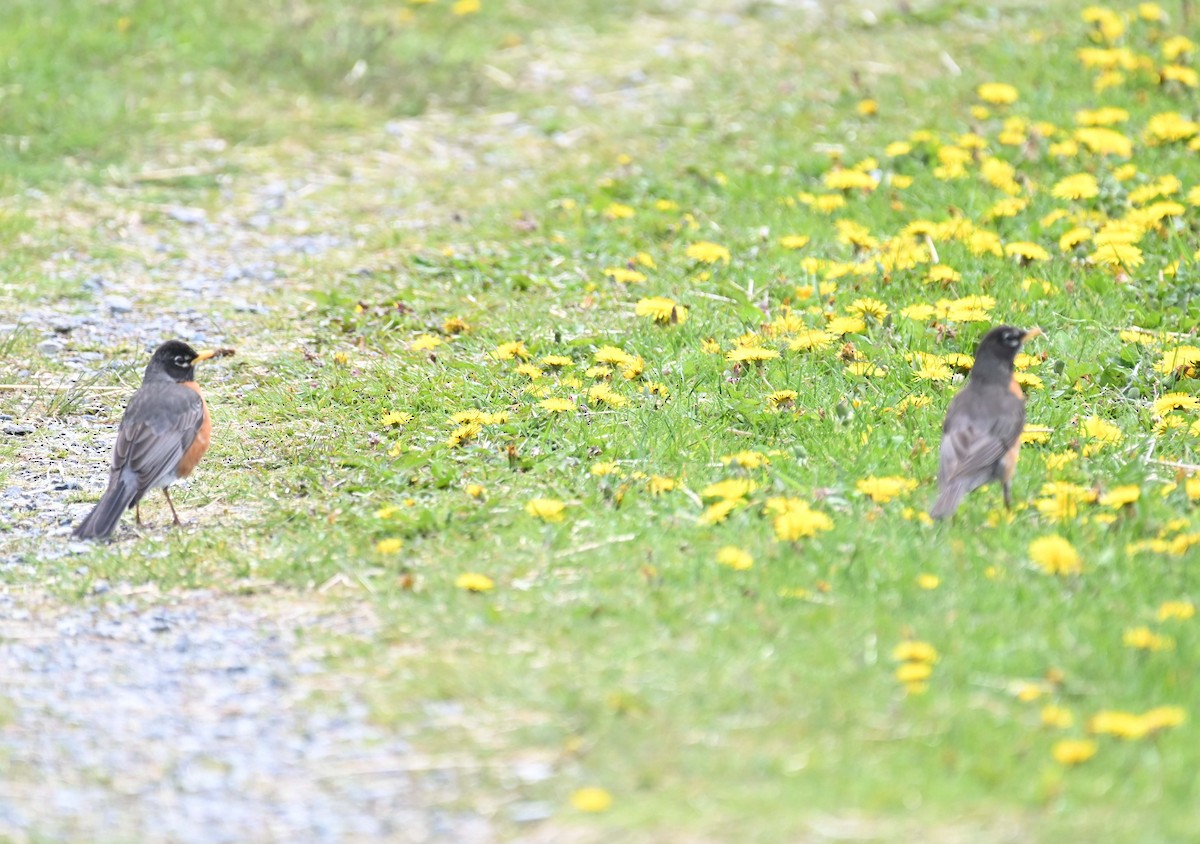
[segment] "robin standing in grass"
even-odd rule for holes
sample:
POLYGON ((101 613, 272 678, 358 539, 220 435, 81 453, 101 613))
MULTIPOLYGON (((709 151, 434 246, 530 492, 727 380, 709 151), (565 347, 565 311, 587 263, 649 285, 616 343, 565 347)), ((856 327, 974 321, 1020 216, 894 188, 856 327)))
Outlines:
POLYGON ((990 330, 978 345, 967 385, 953 398, 945 419, 940 449, 939 496, 928 514, 937 520, 953 514, 966 494, 993 480, 1000 480, 1006 507, 1011 507, 1011 481, 1015 468, 1026 416, 1024 395, 1014 376, 1015 358, 1025 341, 1042 334, 1038 327, 1026 331, 1003 324, 990 330))
MULTIPOLYGON (((145 494, 154 488, 163 488, 176 525, 181 524, 166 488, 172 483, 190 474, 209 446, 211 427, 207 406, 194 377, 194 364, 209 358, 234 354, 228 349, 198 353, 185 343, 173 340, 158 346, 146 368, 141 386, 131 398, 118 429, 107 489, 95 507, 73 531, 73 536, 80 539, 104 539, 112 533, 123 512, 130 507, 137 507, 145 494)), ((140 506, 137 512, 137 523, 141 525, 140 506)))

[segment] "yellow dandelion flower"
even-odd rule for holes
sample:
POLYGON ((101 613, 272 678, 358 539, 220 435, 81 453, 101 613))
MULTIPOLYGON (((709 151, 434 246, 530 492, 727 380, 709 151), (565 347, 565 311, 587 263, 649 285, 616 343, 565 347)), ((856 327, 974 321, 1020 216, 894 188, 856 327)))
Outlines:
POLYGON ((677 487, 678 483, 676 479, 659 475, 652 475, 647 480, 647 488, 652 496, 657 496, 673 490, 677 487))
POLYGON ((486 487, 477 483, 468 483, 464 488, 464 490, 468 496, 477 500, 483 499, 486 495, 486 487))
POLYGON ((458 317, 452 317, 445 320, 442 325, 442 331, 449 335, 454 335, 467 333, 471 330, 471 326, 464 320, 458 317))
POLYGON ((896 645, 891 653, 891 660, 898 662, 911 662, 929 664, 937 662, 939 658, 938 652, 934 646, 927 642, 919 640, 905 640, 896 645))
POLYGON ((456 16, 462 17, 478 13, 481 9, 481 4, 480 0, 457 0, 452 4, 451 9, 452 14, 456 16))
POLYGON ((601 403, 613 408, 620 408, 629 405, 629 399, 619 394, 606 384, 600 383, 589 388, 587 394, 589 403, 601 403))
POLYGON ((1159 706, 1147 711, 1141 716, 1144 724, 1149 732, 1154 732, 1164 728, 1178 726, 1186 722, 1186 711, 1180 706, 1159 706))
POLYGON ((649 316, 655 322, 663 324, 681 324, 687 320, 688 309, 668 298, 662 297, 648 297, 640 300, 636 303, 635 312, 637 316, 649 316))
POLYGON ((637 356, 627 361, 623 366, 621 370, 622 377, 628 381, 632 381, 638 378, 644 370, 645 364, 643 357, 637 356))
POLYGON ((788 348, 793 351, 818 351, 829 347, 837 340, 837 336, 830 332, 816 329, 811 329, 797 332, 788 342, 788 348))
POLYGON ((375 545, 375 551, 380 554, 394 554, 401 550, 403 546, 403 541, 399 538, 392 537, 379 540, 375 545))
POLYGON ((838 169, 826 173, 823 178, 823 183, 828 190, 854 190, 873 191, 878 185, 878 181, 867 173, 849 169, 838 169))
POLYGON ((1174 640, 1170 637, 1155 633, 1147 627, 1141 627, 1129 628, 1124 631, 1123 638, 1123 645, 1136 650, 1159 651, 1172 650, 1175 646, 1174 640))
POLYGON ((953 370, 943 361, 935 359, 922 358, 918 367, 914 369, 914 378, 918 380, 925 380, 936 382, 949 381, 953 376, 953 370))
POLYGON ((453 431, 446 441, 446 445, 451 448, 457 448, 476 437, 482 430, 482 425, 477 422, 469 422, 458 427, 453 431))
POLYGON ((1057 199, 1075 200, 1093 198, 1099 194, 1099 187, 1096 177, 1089 173, 1080 173, 1065 177, 1057 182, 1052 189, 1052 195, 1057 199))
POLYGON ((454 582, 456 588, 475 593, 480 593, 489 591, 494 588, 494 581, 486 575, 478 573, 464 573, 457 576, 454 582))
POLYGON ((598 363, 612 364, 626 366, 635 360, 634 356, 615 346, 601 346, 594 354, 594 360, 598 363))
POLYGON ((1157 611, 1157 618, 1160 621, 1175 620, 1186 620, 1194 617, 1196 613, 1196 609, 1194 604, 1187 600, 1174 600, 1164 602, 1160 605, 1157 611))
POLYGON ((1195 51, 1195 43, 1185 36, 1179 35, 1175 35, 1164 40, 1161 45, 1161 50, 1163 58, 1168 62, 1175 62, 1182 56, 1188 53, 1195 51))
POLYGON ((844 208, 846 204, 846 200, 844 196, 840 194, 823 194, 813 198, 812 207, 816 210, 825 214, 831 214, 844 208))
POLYGON ((1159 76, 1163 83, 1174 82, 1189 88, 1195 88, 1200 86, 1200 74, 1194 69, 1185 65, 1172 64, 1163 66, 1159 71, 1159 76))
POLYGON ((716 559, 718 563, 739 571, 751 569, 753 565, 753 557, 749 552, 734 546, 725 546, 720 549, 717 554, 716 559))
POLYGON ((899 311, 899 315, 905 318, 920 322, 926 321, 935 315, 937 309, 933 306, 928 304, 914 304, 904 308, 899 311))
POLYGON ((552 413, 567 413, 575 411, 577 407, 573 401, 563 398, 551 397, 538 402, 538 406, 552 413))
POLYGON ((1074 723, 1074 716, 1070 711, 1063 707, 1056 705, 1050 704, 1043 707, 1040 714, 1041 721, 1044 726, 1061 729, 1065 729, 1071 727, 1074 723))
POLYGON ((607 461, 594 464, 589 471, 591 475, 599 477, 610 476, 617 476, 619 477, 623 475, 618 463, 614 461, 607 461))
POLYGON ((721 461, 724 465, 735 464, 743 468, 751 470, 761 468, 771 463, 770 458, 761 452, 749 450, 743 450, 730 455, 721 456, 721 461))
POLYGON ((778 512, 773 521, 774 530, 778 540, 794 542, 802 538, 815 536, 819 532, 832 530, 834 525, 830 517, 823 513, 810 508, 808 504, 798 499, 788 499, 772 499, 778 512))
POLYGON ((940 578, 933 574, 923 573, 917 577, 916 582, 919 588, 926 590, 936 590, 940 584, 940 578))
POLYGON ((406 425, 414 418, 412 413, 396 411, 387 411, 381 415, 381 424, 385 426, 406 425))
POLYGON ((1169 375, 1178 372, 1191 375, 1196 364, 1200 362, 1200 347, 1189 345, 1182 345, 1165 351, 1160 359, 1153 367, 1155 371, 1165 375, 1169 375))
POLYGON ((1092 239, 1092 233, 1090 229, 1081 226, 1077 226, 1067 231, 1059 237, 1058 244, 1060 251, 1069 252, 1082 243, 1092 239))
POLYGON ((1006 83, 991 82, 982 84, 975 90, 979 99, 986 103, 994 105, 1009 105, 1017 101, 1019 94, 1015 87, 1006 83))
POLYGON ((588 813, 598 813, 606 811, 612 806, 613 799, 610 793, 605 789, 596 787, 586 787, 574 791, 570 798, 571 805, 578 811, 588 813))
POLYGON ((1064 766, 1074 766, 1090 760, 1097 753, 1098 745, 1094 740, 1086 739, 1064 739, 1055 743, 1052 748, 1052 755, 1055 761, 1064 766))
POLYGON ((828 321, 825 328, 827 333, 837 336, 853 333, 861 333, 865 331, 866 327, 866 323, 862 318, 855 316, 835 316, 828 321))
POLYGON ((1136 485, 1122 485, 1111 489, 1100 497, 1099 503, 1103 506, 1115 509, 1119 509, 1140 500, 1140 488, 1136 485))
POLYGON ((732 362, 749 362, 760 363, 767 360, 777 359, 781 356, 778 351, 757 346, 745 346, 733 349, 726 354, 726 359, 732 362))
POLYGON ((525 360, 530 357, 529 353, 523 341, 511 341, 498 346, 492 351, 491 355, 494 359, 501 360, 508 360, 516 358, 525 360))
POLYGON ((1087 730, 1094 734, 1111 735, 1128 740, 1135 740, 1143 738, 1149 731, 1149 724, 1136 714, 1120 711, 1102 710, 1090 718, 1087 723, 1087 730))
POLYGON ((1074 116, 1075 122, 1081 126, 1109 126, 1127 122, 1130 116, 1128 111, 1118 107, 1106 106, 1092 110, 1081 110, 1076 112, 1074 116))
POLYGON ((1175 410, 1200 410, 1200 398, 1181 392, 1171 392, 1164 395, 1154 401, 1152 406, 1156 416, 1163 416, 1175 410))
POLYGON ((604 270, 604 275, 610 278, 617 283, 628 284, 639 284, 644 282, 648 279, 646 275, 638 271, 622 267, 611 267, 604 270))
POLYGON ((1096 443, 1104 445, 1112 445, 1119 444, 1123 439, 1123 434, 1118 426, 1094 416, 1083 419, 1081 426, 1085 437, 1096 443))
POLYGON ((961 281, 961 274, 950 266, 943 264, 934 264, 928 271, 925 279, 927 283, 949 285, 961 281))
POLYGON ((1159 145, 1186 140, 1200 133, 1200 124, 1193 120, 1187 119, 1177 112, 1167 112, 1153 115, 1147 122, 1144 132, 1144 136, 1150 145, 1159 145))
POLYGON ((1019 241, 1006 244, 1004 247, 1005 254, 1011 257, 1016 257, 1025 262, 1040 260, 1046 260, 1050 258, 1050 253, 1045 249, 1037 244, 1031 242, 1019 241))
POLYGON ((715 243, 706 241, 691 243, 686 250, 686 257, 690 259, 701 263, 714 264, 718 262, 729 263, 731 259, 730 251, 725 247, 715 243))
POLYGON ((932 666, 926 663, 912 662, 902 664, 895 669, 895 677, 899 682, 907 684, 917 684, 922 683, 930 678, 933 672, 932 666))
POLYGON ((1045 573, 1053 575, 1070 575, 1082 572, 1082 566, 1078 552, 1064 537, 1054 534, 1034 539, 1030 544, 1028 551, 1030 557, 1045 573))
POLYGON ((1141 265, 1144 261, 1142 250, 1133 244, 1125 243, 1109 242, 1098 246, 1096 250, 1087 257, 1090 262, 1115 269, 1124 268, 1132 269, 1141 265))
POLYGON ((711 526, 722 522, 736 509, 744 503, 741 499, 723 499, 707 507, 697 520, 698 525, 711 526))
POLYGON ((603 214, 606 218, 613 220, 632 218, 635 214, 635 209, 628 205, 613 202, 604 209, 603 214))
POLYGON ((851 314, 862 318, 877 321, 882 321, 889 315, 889 306, 877 299, 864 297, 857 299, 845 308, 851 314))
POLYGON ((439 337, 423 333, 409 342, 409 349, 416 351, 426 351, 434 349, 447 342, 439 337))
POLYGON ((766 397, 767 403, 774 409, 783 409, 793 406, 798 396, 797 390, 779 390, 773 392, 766 397))
POLYGON ((1113 155, 1124 158, 1131 157, 1133 150, 1133 145, 1131 140, 1119 131, 1104 127, 1081 127, 1074 132, 1074 139, 1097 155, 1113 155))
POLYGON ((545 522, 560 522, 564 520, 565 503, 561 500, 549 498, 536 498, 525 503, 524 508, 529 515, 545 522))
POLYGON ((810 241, 810 237, 806 235, 789 235, 780 238, 780 244, 783 248, 791 250, 798 250, 804 248, 810 241))
POLYGON ((876 503, 885 503, 899 496, 916 488, 918 484, 915 480, 899 476, 876 477, 873 476, 856 481, 856 489, 876 503))

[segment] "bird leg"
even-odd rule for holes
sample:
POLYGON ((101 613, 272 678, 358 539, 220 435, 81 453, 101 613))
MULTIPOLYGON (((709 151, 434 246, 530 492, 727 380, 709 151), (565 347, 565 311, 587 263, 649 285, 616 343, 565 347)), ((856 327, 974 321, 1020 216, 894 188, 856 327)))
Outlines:
POLYGON ((137 527, 142 527, 142 522, 140 516, 140 503, 135 505, 135 518, 137 527))
POLYGON ((173 515, 173 526, 181 526, 181 522, 176 512, 170 497, 168 489, 164 486, 163 491, 170 508, 173 515))
POLYGON ((1012 510, 1011 495, 1011 483, 1005 480, 1002 484, 1004 503, 1007 510, 1012 510))

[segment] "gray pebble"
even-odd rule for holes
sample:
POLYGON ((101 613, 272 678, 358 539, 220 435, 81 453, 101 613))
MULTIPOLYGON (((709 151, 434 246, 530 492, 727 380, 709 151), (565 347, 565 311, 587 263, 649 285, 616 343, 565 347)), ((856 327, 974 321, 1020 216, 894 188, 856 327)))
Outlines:
POLYGON ((204 209, 191 207, 173 207, 166 213, 173 219, 179 222, 190 225, 202 223, 207 220, 207 213, 204 209))
POLYGON ((128 297, 117 295, 104 296, 103 304, 114 314, 123 314, 132 312, 133 308, 132 302, 128 297))

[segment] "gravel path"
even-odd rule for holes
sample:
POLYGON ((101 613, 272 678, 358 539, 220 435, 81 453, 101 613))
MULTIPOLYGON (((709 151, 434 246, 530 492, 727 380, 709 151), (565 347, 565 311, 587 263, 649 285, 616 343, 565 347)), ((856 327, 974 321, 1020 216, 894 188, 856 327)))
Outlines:
MULTIPOLYGON (((49 559, 78 555, 82 567, 89 549, 69 540, 70 527, 86 510, 78 490, 101 491, 118 412, 141 375, 133 370, 127 391, 83 391, 72 408, 48 411, 45 399, 12 394, 0 410, 0 442, 15 454, 0 482, 0 841, 177 842, 487 842, 495 835, 483 814, 443 807, 465 803, 453 765, 439 766, 370 721, 353 677, 331 671, 316 640, 373 634, 373 620, 360 606, 289 593, 242 597, 206 592, 164 594, 104 585, 77 606, 57 602, 35 588, 9 584, 49 559)), ((172 336, 200 345, 234 345, 242 362, 275 353, 255 324, 268 319, 274 292, 294 289, 293 273, 315 254, 348 247, 334 210, 312 199, 332 178, 313 169, 288 180, 253 176, 233 165, 223 182, 217 211, 147 202, 150 191, 80 185, 66 196, 26 195, 19 200, 24 213, 41 218, 48 240, 88 244, 102 231, 120 252, 99 259, 70 247, 48 258, 43 271, 72 295, 0 314, 0 341, 11 331, 34 331, 38 356, 15 374, 19 382, 57 388, 95 374, 116 349, 147 349, 172 336), (260 350, 239 342, 249 332, 260 350), (219 303, 214 311, 194 306, 202 301, 219 303)), ((226 501, 213 503, 220 513, 188 511, 184 519, 216 519, 227 524, 248 516, 226 501)), ((188 162, 200 155, 222 170, 221 148, 179 153, 188 162)), ((539 820, 548 810, 533 804, 515 807, 522 820, 539 820)), ((543 778, 540 767, 517 778, 543 778)))
POLYGON ((72 609, 0 593, 0 819, 0 841, 197 842, 311 841, 482 842, 491 840, 487 821, 475 815, 432 808, 453 793, 453 780, 410 774, 421 762, 406 743, 367 723, 366 711, 348 683, 331 683, 322 664, 321 636, 369 635, 374 626, 368 613, 337 611, 291 597, 237 598, 202 592, 164 596, 145 590, 72 609))

